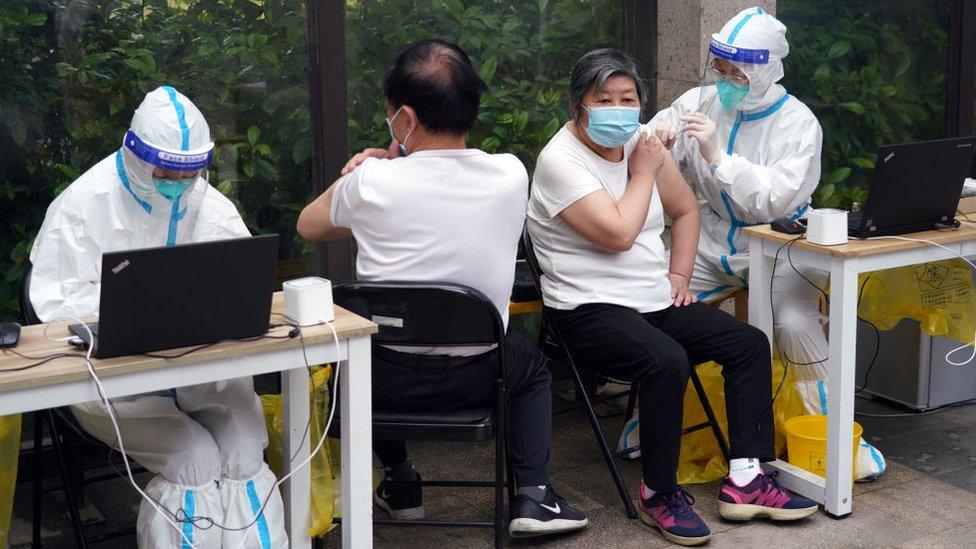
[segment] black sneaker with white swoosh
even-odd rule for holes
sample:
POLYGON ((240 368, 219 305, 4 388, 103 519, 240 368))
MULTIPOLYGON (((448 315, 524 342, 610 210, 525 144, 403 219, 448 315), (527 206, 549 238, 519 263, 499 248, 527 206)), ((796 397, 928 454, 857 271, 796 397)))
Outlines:
POLYGON ((384 477, 374 494, 374 503, 389 514, 391 518, 401 520, 421 520, 425 518, 425 511, 422 501, 421 475, 417 473, 414 481, 395 481, 389 476, 389 471, 385 471, 384 477))
POLYGON ((523 494, 516 495, 512 504, 509 531, 510 535, 515 538, 528 537, 561 533, 582 529, 589 524, 585 514, 569 504, 549 486, 542 501, 537 501, 523 494))

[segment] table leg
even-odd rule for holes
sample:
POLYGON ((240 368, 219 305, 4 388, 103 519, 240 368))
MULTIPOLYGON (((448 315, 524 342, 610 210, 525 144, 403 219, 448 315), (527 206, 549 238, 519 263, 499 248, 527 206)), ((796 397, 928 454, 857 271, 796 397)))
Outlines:
POLYGON ((829 318, 828 405, 827 462, 825 508, 828 514, 837 517, 849 515, 852 508, 852 471, 854 455, 852 445, 854 410, 856 332, 858 277, 857 258, 835 258, 831 262, 831 294, 829 318))
POLYGON ((366 549, 372 547, 372 467, 371 340, 369 336, 362 336, 348 340, 348 361, 340 373, 341 415, 342 495, 342 528, 343 548, 366 549))
POLYGON ((767 257, 763 252, 764 240, 750 236, 749 243, 750 248, 749 261, 750 268, 748 278, 749 287, 748 306, 748 313, 749 323, 760 329, 768 336, 771 348, 773 344, 773 322, 770 298, 770 288, 774 262, 772 257, 767 257))
MULTIPOLYGON (((310 446, 309 436, 304 436, 310 415, 310 381, 307 369, 302 367, 290 369, 281 373, 282 378, 283 438, 284 474, 291 471, 293 467, 300 465, 308 458, 310 446), (288 458, 294 456, 290 463, 288 458)), ((296 471, 283 486, 283 500, 285 509, 285 527, 292 549, 307 549, 311 547, 311 540, 308 535, 308 520, 311 501, 311 484, 310 463, 296 471)))

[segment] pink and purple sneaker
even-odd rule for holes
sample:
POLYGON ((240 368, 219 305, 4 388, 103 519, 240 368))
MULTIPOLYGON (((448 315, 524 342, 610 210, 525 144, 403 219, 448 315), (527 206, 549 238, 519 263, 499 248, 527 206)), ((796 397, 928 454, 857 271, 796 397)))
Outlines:
POLYGON ((668 492, 658 492, 649 497, 644 496, 650 494, 650 490, 642 483, 640 489, 639 498, 640 518, 642 522, 651 527, 657 528, 666 540, 685 546, 693 546, 707 543, 711 538, 710 530, 692 507, 694 499, 681 488, 668 492))
POLYGON ((764 517, 779 521, 790 521, 804 518, 813 514, 818 510, 818 504, 814 501, 788 492, 780 487, 776 479, 777 471, 769 474, 759 474, 745 486, 739 487, 729 477, 724 480, 719 496, 719 510, 722 517, 729 520, 744 521, 760 517, 764 517))

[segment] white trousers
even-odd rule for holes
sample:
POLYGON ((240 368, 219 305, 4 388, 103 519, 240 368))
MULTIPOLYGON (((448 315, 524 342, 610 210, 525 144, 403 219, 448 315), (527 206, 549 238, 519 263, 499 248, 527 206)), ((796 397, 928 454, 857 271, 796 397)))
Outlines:
MULTIPOLYGON (((179 527, 179 532, 146 500, 141 503, 137 525, 137 540, 141 548, 185 548, 189 546, 202 548, 241 547, 260 549, 287 547, 282 500, 275 486, 275 477, 263 462, 263 451, 268 443, 267 432, 259 400, 250 377, 187 387, 112 400, 127 455, 155 474, 145 490, 179 527)), ((86 431, 118 450, 115 431, 101 400, 71 406, 78 421, 86 431)))

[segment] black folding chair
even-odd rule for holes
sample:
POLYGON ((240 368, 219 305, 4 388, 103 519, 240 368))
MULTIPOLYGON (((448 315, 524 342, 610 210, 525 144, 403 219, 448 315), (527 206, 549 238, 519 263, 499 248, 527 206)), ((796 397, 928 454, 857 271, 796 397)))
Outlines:
MULTIPOLYGON (((577 394, 582 402, 582 406, 593 429, 597 440, 629 518, 636 518, 637 514, 632 499, 622 478, 613 452, 609 448, 606 437, 593 408, 592 390, 585 384, 580 371, 554 321, 544 309, 540 326, 540 349, 554 362, 560 362, 566 365, 576 386, 577 394)), ((685 428, 682 435, 711 427, 726 462, 731 458, 727 443, 694 366, 690 372, 690 377, 708 421, 685 428)), ((527 226, 523 230, 522 244, 524 256, 533 280, 541 295, 541 271, 527 226)), ((633 415, 637 383, 624 380, 613 380, 625 383, 631 383, 630 397, 628 401, 626 419, 633 415)), ((640 448, 638 446, 621 450, 617 455, 625 455, 640 448)), ((601 400, 617 397, 619 394, 609 396, 601 400)))
MULTIPOLYGON (((111 453, 112 449, 83 430, 68 407, 35 411, 33 415, 34 427, 34 442, 32 452, 34 477, 33 482, 32 547, 36 549, 41 548, 42 497, 43 491, 43 432, 45 424, 48 429, 61 483, 46 491, 63 491, 66 505, 77 547, 84 548, 90 543, 96 543, 132 534, 136 528, 128 528, 94 537, 87 538, 79 509, 79 501, 83 499, 84 487, 89 484, 119 478, 116 472, 95 476, 85 477, 81 454, 75 450, 80 447, 85 447, 95 452, 111 453)), ((41 324, 29 299, 32 269, 28 268, 21 281, 20 295, 21 319, 24 325, 41 324)), ((146 469, 133 467, 133 473, 142 472, 146 469)))
POLYGON ((495 496, 494 519, 490 521, 413 520, 374 519, 374 523, 422 526, 473 527, 490 527, 494 529, 496 547, 502 547, 505 529, 503 492, 507 486, 510 506, 515 486, 508 443, 505 329, 500 315, 490 300, 479 291, 461 284, 398 282, 357 282, 337 285, 333 290, 335 303, 379 324, 379 332, 373 336, 373 345, 394 345, 399 347, 474 346, 496 345, 498 349, 497 397, 494 405, 447 412, 405 413, 373 409, 373 437, 382 440, 424 440, 478 442, 495 439, 495 478, 490 481, 421 481, 422 486, 467 487, 493 487, 495 496))

